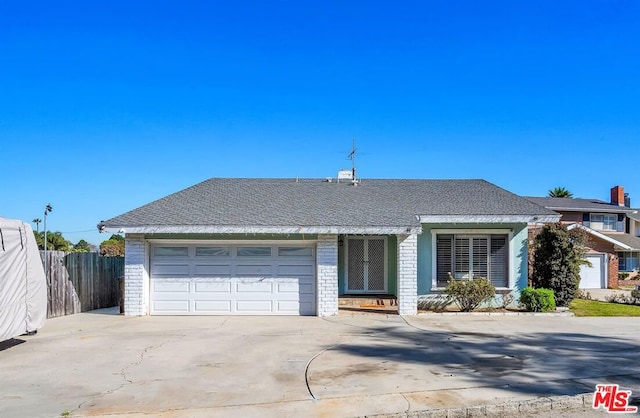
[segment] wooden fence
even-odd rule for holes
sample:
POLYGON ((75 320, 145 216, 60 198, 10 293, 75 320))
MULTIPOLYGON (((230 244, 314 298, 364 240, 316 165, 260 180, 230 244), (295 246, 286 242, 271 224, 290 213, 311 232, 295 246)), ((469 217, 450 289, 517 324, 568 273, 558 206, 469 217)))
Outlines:
MULTIPOLYGON (((65 252, 59 251, 47 251, 46 256, 46 272, 48 291, 47 318, 49 318, 73 314, 81 311, 80 301, 72 283, 69 279, 69 275, 64 263, 65 252)), ((44 263, 44 251, 40 251, 41 257, 44 263)))
MULTIPOLYGON (((118 306, 120 294, 119 285, 119 279, 124 276, 124 257, 103 257, 96 253, 67 253, 56 251, 47 251, 48 264, 48 317, 55 317, 107 307, 118 306)), ((44 260, 44 252, 41 250, 41 255, 44 260)))

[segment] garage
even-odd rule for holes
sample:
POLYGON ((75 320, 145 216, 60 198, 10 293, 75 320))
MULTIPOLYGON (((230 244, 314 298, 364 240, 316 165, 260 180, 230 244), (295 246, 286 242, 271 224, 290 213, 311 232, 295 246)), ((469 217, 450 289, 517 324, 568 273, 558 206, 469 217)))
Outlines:
POLYGON ((580 269, 580 276, 581 278, 579 288, 584 289, 596 289, 605 288, 604 283, 606 283, 605 276, 605 269, 606 263, 604 262, 605 254, 599 254, 595 255, 587 255, 586 260, 590 262, 592 266, 582 265, 580 269))
POLYGON ((216 243, 177 244, 173 243, 153 243, 150 250, 150 314, 155 315, 316 315, 315 264, 314 246, 308 244, 290 243, 265 244, 259 242, 238 244, 216 243))

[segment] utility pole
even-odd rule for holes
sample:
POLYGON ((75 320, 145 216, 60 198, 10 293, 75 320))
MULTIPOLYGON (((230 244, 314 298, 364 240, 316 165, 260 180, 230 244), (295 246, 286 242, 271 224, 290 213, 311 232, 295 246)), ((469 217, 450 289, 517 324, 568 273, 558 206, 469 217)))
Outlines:
POLYGON ((44 260, 45 276, 48 282, 49 275, 48 272, 47 246, 47 215, 52 211, 52 207, 50 203, 48 203, 45 208, 44 215, 44 260))

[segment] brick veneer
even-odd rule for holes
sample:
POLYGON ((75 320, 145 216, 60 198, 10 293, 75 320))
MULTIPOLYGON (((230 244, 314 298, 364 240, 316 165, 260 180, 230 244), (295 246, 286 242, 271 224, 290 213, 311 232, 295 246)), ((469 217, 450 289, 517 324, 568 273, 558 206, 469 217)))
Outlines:
POLYGON ((317 316, 329 316, 338 314, 338 239, 337 235, 319 235, 317 242, 317 253, 316 257, 317 271, 317 316))
POLYGON ((145 282, 147 277, 145 265, 145 261, 147 256, 144 236, 132 235, 127 234, 125 238, 125 316, 137 316, 146 315, 146 284, 145 282))
POLYGON ((413 315, 417 314, 417 234, 412 234, 408 235, 397 235, 397 285, 398 313, 401 315, 413 315))

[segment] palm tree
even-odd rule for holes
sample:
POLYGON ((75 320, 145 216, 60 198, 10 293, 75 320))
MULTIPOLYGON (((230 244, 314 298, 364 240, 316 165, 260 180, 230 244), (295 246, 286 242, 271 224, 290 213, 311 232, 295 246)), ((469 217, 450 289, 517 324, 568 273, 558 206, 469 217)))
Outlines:
POLYGON ((39 224, 43 221, 40 218, 36 218, 31 221, 36 224, 37 231, 35 232, 39 232, 39 224))
POLYGON ((571 198, 573 197, 573 195, 570 191, 563 187, 556 187, 554 188, 549 190, 548 193, 548 197, 571 198))

